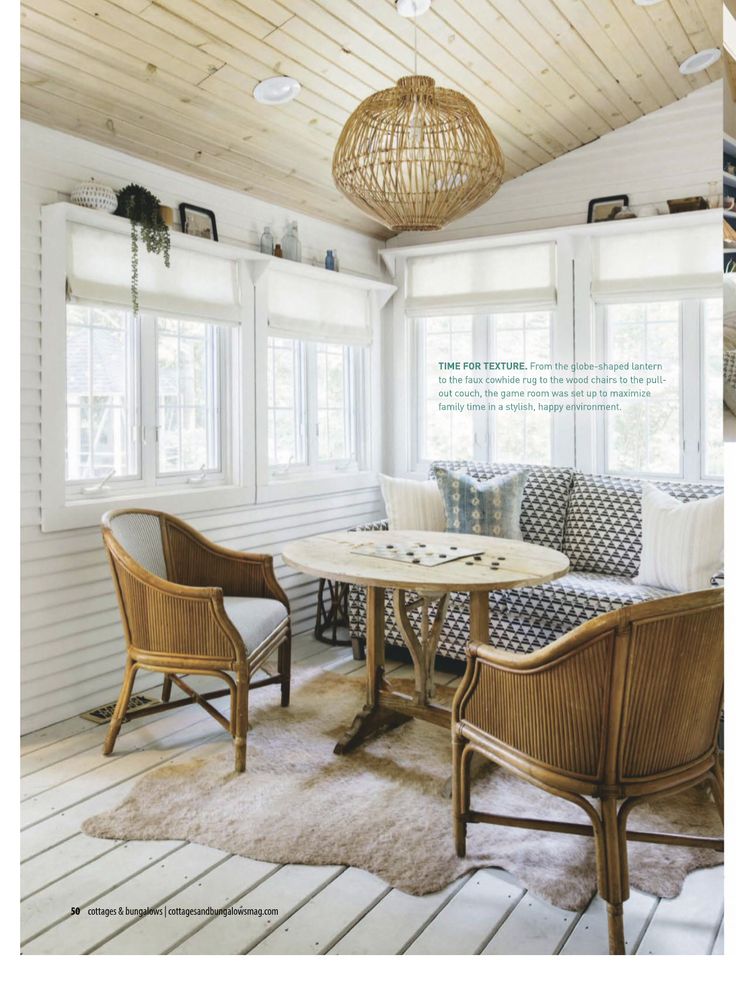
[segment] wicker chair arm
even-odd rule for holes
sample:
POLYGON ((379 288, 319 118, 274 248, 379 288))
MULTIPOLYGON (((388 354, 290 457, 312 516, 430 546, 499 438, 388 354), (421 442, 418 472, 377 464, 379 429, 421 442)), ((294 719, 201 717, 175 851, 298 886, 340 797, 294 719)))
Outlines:
POLYGON ((173 583, 157 576, 130 560, 111 550, 110 557, 128 646, 138 652, 161 655, 164 659, 179 656, 220 661, 224 664, 234 664, 246 654, 241 637, 225 613, 222 588, 216 587, 198 587, 173 583))
POLYGON ((226 596, 270 598, 280 601, 288 610, 289 604, 286 594, 276 578, 273 567, 273 557, 268 554, 240 552, 215 544, 185 524, 169 518, 166 524, 166 539, 168 563, 172 578, 176 583, 200 587, 218 586, 226 596))

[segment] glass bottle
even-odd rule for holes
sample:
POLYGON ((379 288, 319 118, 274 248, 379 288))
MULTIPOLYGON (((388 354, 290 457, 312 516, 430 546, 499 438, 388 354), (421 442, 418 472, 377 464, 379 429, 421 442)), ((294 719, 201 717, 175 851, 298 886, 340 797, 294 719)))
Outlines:
POLYGON ((332 250, 327 250, 325 260, 325 268, 328 270, 335 270, 335 258, 332 250))
POLYGON ((294 260, 296 253, 296 244, 293 229, 293 224, 289 222, 282 240, 283 257, 288 260, 294 260))
POLYGON ((274 241, 270 226, 266 225, 260 240, 260 253, 268 255, 273 255, 274 249, 274 241))
POLYGON ((273 256, 279 258, 283 258, 282 247, 280 243, 276 243, 274 249, 273 256))
POLYGON ((292 228, 294 251, 294 255, 293 257, 296 262, 301 262, 302 256, 301 245, 298 233, 298 225, 297 221, 293 221, 292 228))
POLYGON ((339 272, 340 268, 340 264, 337 250, 333 250, 334 264, 334 270, 339 272))

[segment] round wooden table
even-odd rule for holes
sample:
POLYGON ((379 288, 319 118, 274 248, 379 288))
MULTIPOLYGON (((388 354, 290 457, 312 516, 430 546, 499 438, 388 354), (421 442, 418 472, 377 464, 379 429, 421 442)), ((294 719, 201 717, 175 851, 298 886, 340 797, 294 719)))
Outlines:
POLYGON ((415 716, 449 728, 451 719, 449 709, 434 703, 434 660, 452 592, 470 593, 469 639, 487 641, 489 634, 489 596, 490 591, 536 585, 562 577, 569 569, 568 558, 558 551, 518 540, 450 533, 403 531, 358 531, 329 533, 289 543, 282 551, 284 562, 302 572, 339 582, 361 585, 367 587, 366 628, 367 697, 365 705, 336 746, 335 753, 347 753, 379 729, 390 729, 415 716), (412 657, 415 674, 414 694, 410 696, 393 690, 384 678, 384 607, 386 590, 391 590, 397 625, 412 657), (408 615, 413 609, 421 612, 420 628, 417 632, 408 615))

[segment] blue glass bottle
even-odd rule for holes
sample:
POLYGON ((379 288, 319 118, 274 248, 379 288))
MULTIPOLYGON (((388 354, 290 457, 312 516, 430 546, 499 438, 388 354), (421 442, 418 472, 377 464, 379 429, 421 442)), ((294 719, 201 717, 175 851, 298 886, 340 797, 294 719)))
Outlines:
POLYGON ((325 261, 325 268, 334 271, 335 269, 335 258, 332 250, 327 250, 325 261))

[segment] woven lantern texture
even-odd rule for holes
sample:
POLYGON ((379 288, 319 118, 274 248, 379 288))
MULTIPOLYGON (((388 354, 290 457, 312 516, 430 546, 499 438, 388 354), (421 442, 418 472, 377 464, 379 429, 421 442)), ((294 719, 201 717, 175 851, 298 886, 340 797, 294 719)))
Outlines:
POLYGON ((437 230, 473 210, 493 195, 502 182, 504 170, 503 154, 492 132, 472 102, 459 92, 437 86, 431 77, 414 75, 401 78, 395 87, 377 92, 362 101, 346 122, 335 149, 332 166, 334 183, 357 207, 395 232, 437 230))

